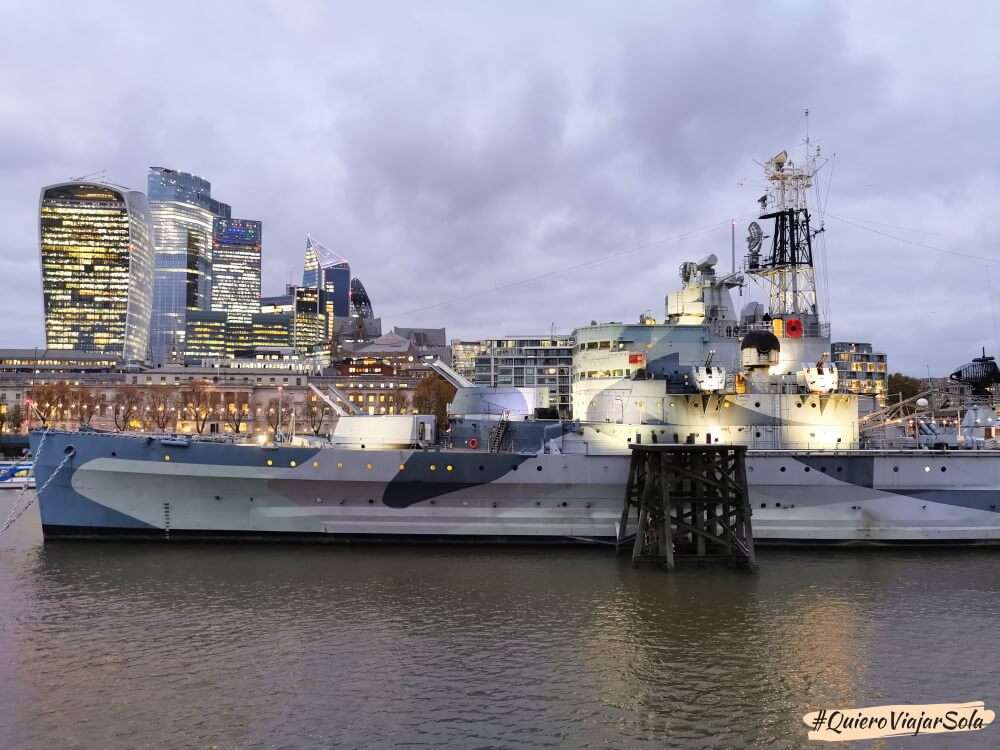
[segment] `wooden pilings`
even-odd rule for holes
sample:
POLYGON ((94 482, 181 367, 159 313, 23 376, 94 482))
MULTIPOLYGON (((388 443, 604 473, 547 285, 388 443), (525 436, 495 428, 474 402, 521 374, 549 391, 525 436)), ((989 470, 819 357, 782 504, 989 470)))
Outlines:
POLYGON ((725 445, 649 445, 637 444, 632 446, 632 455, 618 535, 619 548, 625 543, 633 530, 632 562, 655 561, 664 564, 667 570, 673 570, 679 560, 719 561, 756 569, 746 470, 746 447, 725 445))

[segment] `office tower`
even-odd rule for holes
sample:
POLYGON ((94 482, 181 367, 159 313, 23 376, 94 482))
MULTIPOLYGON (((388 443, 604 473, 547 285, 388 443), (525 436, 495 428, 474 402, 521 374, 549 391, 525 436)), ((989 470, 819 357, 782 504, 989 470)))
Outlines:
POLYGON ((302 286, 318 289, 321 294, 321 310, 326 317, 328 329, 326 333, 327 338, 333 338, 334 317, 348 317, 350 313, 351 272, 349 263, 346 259, 330 250, 307 235, 302 286))
POLYGON ((313 287, 296 287, 289 284, 284 295, 261 298, 261 311, 252 316, 252 348, 288 347, 304 353, 310 351, 323 342, 327 328, 325 315, 320 310, 321 291, 313 287))
POLYGON ((466 341, 453 339, 451 343, 451 353, 452 367, 460 374, 470 380, 475 380, 476 362, 477 357, 489 351, 488 342, 478 341, 466 341))
POLYGON ((111 354, 126 363, 144 361, 148 350, 153 278, 153 253, 149 208, 143 193, 101 183, 69 182, 43 188, 40 199, 40 247, 46 340, 49 349, 67 349, 111 354))
POLYGON ((220 358, 232 355, 232 348, 229 343, 229 330, 227 326, 227 313, 219 311, 188 311, 185 322, 186 328, 184 358, 185 362, 197 362, 202 359, 213 358, 220 358))
POLYGON ((163 363, 177 353, 183 353, 187 311, 205 311, 211 309, 211 266, 213 227, 215 217, 230 218, 230 206, 211 198, 209 182, 197 176, 161 167, 151 167, 148 177, 148 196, 152 219, 155 266, 153 290, 153 310, 150 336, 153 362, 163 363))
POLYGON ((217 312, 225 312, 231 320, 249 323, 253 314, 260 312, 261 282, 261 222, 257 221, 216 217, 213 224, 211 310, 217 312))

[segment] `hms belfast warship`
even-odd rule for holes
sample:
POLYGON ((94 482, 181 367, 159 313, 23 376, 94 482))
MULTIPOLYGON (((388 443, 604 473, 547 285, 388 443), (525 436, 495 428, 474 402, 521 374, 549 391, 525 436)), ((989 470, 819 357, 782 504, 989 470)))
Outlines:
POLYGON ((769 187, 757 222, 751 223, 744 269, 720 275, 716 256, 680 266, 681 290, 667 295, 663 320, 644 314, 636 324, 593 324, 574 331, 573 421, 535 418, 546 394, 538 389, 475 386, 442 363, 434 368, 457 388, 446 426, 425 415, 368 416, 355 413, 338 391, 317 392, 340 416, 327 438, 296 438, 263 445, 169 436, 59 432, 32 433, 42 526, 46 537, 259 538, 481 540, 611 542, 617 539, 632 443, 746 444, 754 533, 757 543, 960 543, 1000 541, 1000 452, 989 450, 930 450, 872 447, 863 443, 858 396, 837 391, 837 372, 829 360, 830 336, 818 306, 807 193, 813 182, 814 160, 796 167, 784 151, 764 164, 769 187), (767 289, 767 305, 753 301, 737 313, 731 293, 750 277, 767 289))

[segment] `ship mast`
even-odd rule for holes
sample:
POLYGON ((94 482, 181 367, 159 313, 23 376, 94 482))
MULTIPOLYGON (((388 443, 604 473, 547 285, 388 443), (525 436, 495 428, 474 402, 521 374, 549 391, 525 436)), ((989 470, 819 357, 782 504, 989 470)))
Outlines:
POLYGON ((747 257, 747 270, 767 282, 769 287, 769 313, 772 319, 788 320, 796 317, 810 335, 817 329, 820 323, 812 245, 813 236, 807 202, 807 192, 812 185, 815 172, 815 159, 809 154, 803 167, 796 166, 790 159, 787 152, 783 151, 763 164, 768 184, 767 193, 759 199, 761 210, 759 220, 772 222, 770 248, 762 252, 762 232, 752 224, 750 252, 747 257))

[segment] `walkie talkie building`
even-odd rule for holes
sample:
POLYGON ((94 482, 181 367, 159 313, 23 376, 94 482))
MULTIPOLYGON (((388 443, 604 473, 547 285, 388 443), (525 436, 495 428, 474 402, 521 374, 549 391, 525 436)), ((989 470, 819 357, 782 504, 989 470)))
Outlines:
POLYGON ((125 363, 146 361, 149 342, 153 273, 153 249, 148 202, 142 193, 101 183, 68 182, 42 188, 40 200, 40 249, 46 342, 48 348, 107 353, 119 358, 125 363))

